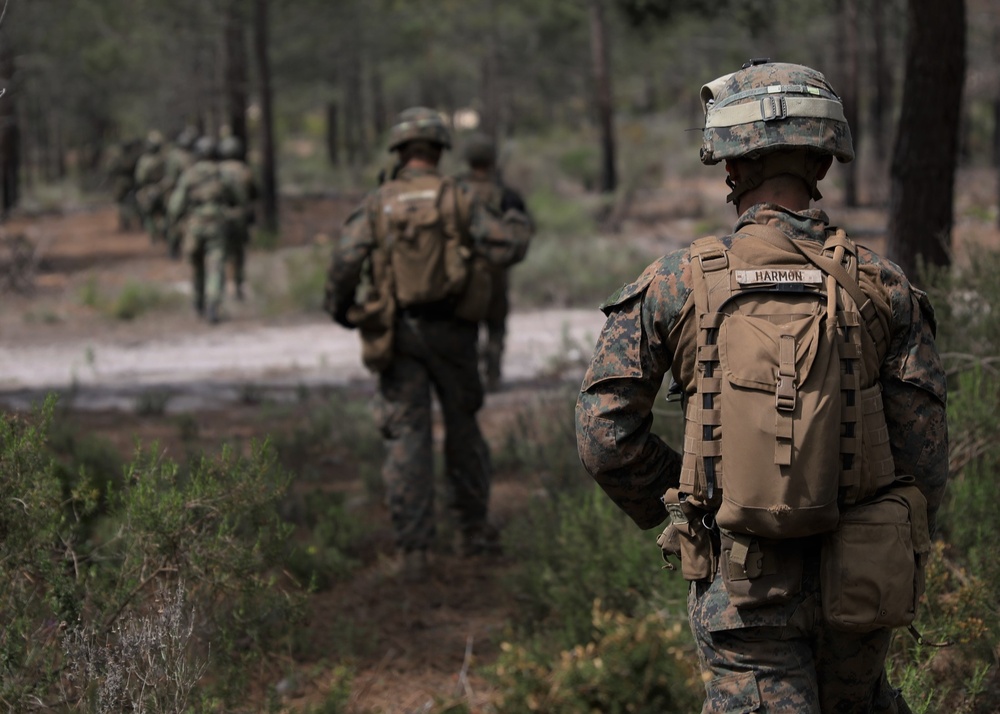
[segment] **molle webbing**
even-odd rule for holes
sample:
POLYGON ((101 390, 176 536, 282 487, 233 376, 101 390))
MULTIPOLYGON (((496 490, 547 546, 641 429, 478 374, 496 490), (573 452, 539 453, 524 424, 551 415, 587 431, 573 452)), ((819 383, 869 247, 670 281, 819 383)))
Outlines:
MULTIPOLYGON (((856 247, 841 229, 831 234, 820 250, 814 253, 770 226, 748 225, 740 231, 764 242, 758 253, 770 256, 761 265, 801 265, 803 258, 822 270, 826 281, 813 286, 808 279, 791 287, 798 293, 811 292, 826 306, 827 321, 836 327, 836 357, 840 363, 841 434, 839 444, 841 503, 852 503, 868 497, 892 479, 893 467, 876 374, 869 374, 864 357, 869 349, 882 356, 887 348, 886 331, 875 308, 859 287, 856 247)), ((738 283, 726 246, 716 237, 695 240, 691 249, 694 299, 698 317, 696 391, 686 404, 685 457, 681 475, 681 488, 710 503, 718 498, 724 483, 725 464, 721 460, 723 434, 721 405, 722 379, 718 339, 720 328, 729 313, 719 311, 734 297, 754 293, 738 283)), ((796 343, 792 335, 781 334, 778 344, 778 365, 774 390, 774 464, 780 467, 791 467, 793 453, 796 398, 796 343)))

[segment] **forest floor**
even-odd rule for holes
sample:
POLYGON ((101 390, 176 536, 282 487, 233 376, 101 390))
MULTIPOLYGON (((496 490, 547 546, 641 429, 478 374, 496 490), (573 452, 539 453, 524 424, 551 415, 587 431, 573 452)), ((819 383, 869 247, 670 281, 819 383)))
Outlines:
MULTIPOLYGON (((224 322, 214 327, 201 322, 189 307, 189 267, 137 230, 119 231, 114 206, 101 205, 72 211, 10 218, 0 229, 7 236, 23 233, 38 247, 32 291, 6 293, 0 301, 0 408, 25 411, 50 391, 61 392, 61 412, 75 431, 105 439, 129 459, 137 444, 156 444, 166 455, 190 453, 193 446, 210 453, 233 441, 249 442, 306 421, 316 401, 303 399, 303 394, 370 396, 375 384, 361 366, 356 335, 337 326, 320 313, 268 316, 252 293, 244 304, 227 297, 224 322), (113 319, 93 295, 121 291, 129 282, 156 286, 182 296, 176 309, 148 311, 133 319, 113 319), (195 443, 177 426, 181 414, 198 421, 195 443), (266 408, 277 401, 285 406, 280 410, 266 408)), ((444 545, 434 553, 431 575, 425 581, 403 587, 385 574, 392 541, 384 506, 364 499, 364 484, 340 481, 337 454, 330 454, 331 485, 357 497, 374 530, 354 577, 310 597, 309 622, 295 660, 281 661, 259 679, 279 688, 286 711, 318 704, 337 683, 337 663, 348 661, 353 671, 351 712, 427 712, 435 702, 460 699, 476 712, 491 700, 491 686, 476 670, 496 658, 514 604, 504 579, 514 566, 510 555, 486 560, 461 558, 444 545)), ((511 317, 504 386, 488 396, 480 421, 491 447, 501 449, 513 422, 528 408, 562 414, 604 318, 596 309, 515 310, 511 317)), ((285 200, 282 251, 327 240, 357 199, 354 195, 285 200)), ((498 473, 490 502, 494 520, 501 526, 533 497, 539 486, 536 474, 498 473)), ((868 209, 851 212, 843 225, 855 225, 873 247, 880 246, 884 213, 868 209)), ((251 252, 248 259, 250 279, 266 279, 268 254, 251 252)), ((994 246, 1000 242, 996 228, 978 229, 994 246)), ((687 241, 694 237, 661 226, 653 228, 687 241)))

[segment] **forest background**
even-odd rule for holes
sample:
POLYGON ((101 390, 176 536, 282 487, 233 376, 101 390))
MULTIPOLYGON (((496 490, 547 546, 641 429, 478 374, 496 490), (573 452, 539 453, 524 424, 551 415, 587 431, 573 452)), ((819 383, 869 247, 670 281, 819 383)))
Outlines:
MULTIPOLYGON (((662 249, 655 236, 634 234, 638 216, 676 213, 694 234, 724 231, 732 219, 699 188, 709 175, 699 164, 700 85, 760 56, 819 67, 844 97, 859 159, 830 173, 832 206, 845 209, 933 296, 949 373, 953 479, 921 619, 924 641, 896 638, 890 665, 915 711, 995 711, 1000 700, 996 663, 1000 574, 988 547, 1000 517, 988 508, 996 502, 998 362, 996 225, 1000 219, 1000 8, 988 0, 756 0, 708 3, 697 0, 342 0, 12 0, 0 20, 0 196, 5 221, 107 201, 106 157, 116 146, 155 129, 172 138, 186 126, 245 138, 262 190, 256 248, 277 251, 287 237, 288 207, 304 196, 358 195, 388 163, 383 139, 395 113, 413 104, 434 107, 453 120, 458 139, 473 126, 498 138, 505 178, 524 193, 540 227, 537 247, 515 282, 522 305, 593 305, 662 249)), ((370 527, 337 495, 302 500, 304 476, 333 454, 377 497, 378 440, 349 394, 298 431, 249 449, 191 452, 178 464, 145 450, 124 465, 67 430, 55 404, 3 421, 0 610, 11 624, 0 637, 0 700, 12 710, 149 711, 405 711, 359 696, 365 638, 341 622, 326 660, 306 653, 300 628, 309 599, 360 576, 370 527), (288 682, 323 680, 308 699, 289 702, 288 682)), ((501 433, 500 471, 541 474, 546 498, 531 504, 504 536, 519 558, 505 567, 517 605, 482 662, 464 661, 454 691, 439 693, 419 711, 668 711, 691 711, 700 697, 689 637, 683 627, 683 593, 649 565, 649 544, 580 478, 566 404, 516 415, 515 428, 501 433)), ((657 413, 657 430, 676 439, 676 416, 657 413)), ((297 284, 319 298, 315 278, 297 284)))

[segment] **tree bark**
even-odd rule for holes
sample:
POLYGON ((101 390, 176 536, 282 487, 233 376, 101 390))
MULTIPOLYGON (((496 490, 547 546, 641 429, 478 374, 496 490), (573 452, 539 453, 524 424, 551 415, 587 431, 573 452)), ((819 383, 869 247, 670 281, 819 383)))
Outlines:
POLYGON ((937 266, 949 266, 951 261, 951 232, 953 224, 954 181, 958 149, 961 98, 965 74, 965 1, 909 0, 903 99, 892 163, 888 236, 889 254, 914 280, 921 262, 937 266))
POLYGON ((329 162, 333 165, 338 165, 340 161, 339 144, 339 107, 336 102, 332 101, 327 103, 326 112, 326 145, 329 162))
POLYGON ((873 147, 873 153, 881 168, 888 155, 889 136, 886 131, 886 118, 889 112, 892 80, 891 73, 886 57, 886 32, 884 4, 881 0, 870 2, 872 35, 873 45, 871 67, 873 91, 869 108, 869 133, 873 147))
POLYGON ((260 195, 262 214, 260 227, 269 232, 276 232, 278 228, 278 204, 275 159, 271 80, 271 73, 268 48, 268 8, 269 0, 255 0, 254 47, 258 78, 261 110, 261 156, 260 195))
POLYGON ((613 98, 609 59, 608 36, 604 9, 604 0, 590 0, 590 36, 596 111, 600 130, 601 164, 600 191, 606 193, 614 192, 617 184, 615 161, 615 143, 613 119, 613 98))
MULTIPOLYGON (((856 153, 859 149, 862 132, 860 125, 858 108, 859 98, 859 53, 858 30, 858 11, 857 0, 841 0, 839 24, 841 37, 840 48, 841 53, 842 81, 837 88, 842 100, 845 117, 850 128, 856 153)), ((843 166, 845 179, 844 192, 844 201, 846 206, 855 208, 858 204, 858 159, 843 166)))
POLYGON ((246 113, 248 89, 247 54, 244 30, 245 26, 243 10, 243 0, 229 0, 226 8, 224 24, 224 92, 226 99, 226 117, 233 136, 239 138, 244 146, 248 145, 246 113))
POLYGON ((20 129, 16 101, 16 93, 10 90, 9 84, 14 74, 14 58, 9 40, 5 35, 0 38, 0 75, 3 79, 5 91, 0 98, 0 185, 0 203, 4 215, 17 205, 20 191, 19 179, 21 158, 20 129))

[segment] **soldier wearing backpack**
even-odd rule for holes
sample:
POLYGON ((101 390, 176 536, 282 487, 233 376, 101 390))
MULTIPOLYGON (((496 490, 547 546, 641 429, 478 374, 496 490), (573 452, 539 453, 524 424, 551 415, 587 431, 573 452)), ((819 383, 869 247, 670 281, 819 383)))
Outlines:
POLYGON ((934 343, 934 314, 925 294, 911 285, 896 264, 853 242, 811 203, 834 158, 845 163, 855 156, 840 100, 820 73, 803 66, 756 60, 704 87, 701 96, 706 113, 701 159, 706 165, 725 161, 730 196, 739 216, 732 236, 704 238, 651 264, 637 281, 620 289, 601 308, 608 317, 578 397, 577 442, 583 464, 607 493, 642 529, 668 523, 658 540, 665 558, 677 556, 682 576, 690 582, 688 609, 707 689, 703 712, 909 712, 900 694, 887 683, 884 664, 893 628, 911 625, 923 586, 923 568, 948 472, 945 375, 934 343), (668 374, 685 414, 684 444, 677 452, 650 431, 653 405, 668 374))
POLYGON ((475 418, 485 399, 477 365, 477 331, 490 297, 489 272, 492 265, 509 265, 523 257, 529 235, 527 218, 516 209, 497 216, 476 200, 474 194, 437 171, 442 151, 451 147, 450 131, 437 111, 419 107, 404 110, 390 131, 389 150, 398 156, 392 175, 370 194, 346 222, 332 258, 326 290, 326 308, 337 323, 360 332, 363 362, 379 379, 375 413, 387 447, 383 475, 396 544, 398 573, 407 581, 424 577, 435 534, 432 414, 432 393, 437 395, 444 421, 444 471, 449 489, 449 507, 455 514, 461 537, 460 551, 469 556, 497 551, 498 535, 487 519, 491 474, 489 451, 475 418))
POLYGON ((196 141, 194 149, 196 161, 182 173, 168 203, 168 217, 170 225, 177 226, 181 237, 182 254, 191 262, 195 311, 211 324, 219 322, 225 277, 225 264, 229 223, 245 210, 237 192, 226 178, 220 166, 216 140, 210 136, 202 136, 196 141))
MULTIPOLYGON (((469 169, 455 178, 476 195, 480 201, 501 214, 509 208, 514 208, 528 215, 523 199, 516 191, 503 183, 497 170, 497 152, 495 143, 488 135, 476 133, 465 140, 464 155, 469 169)), ((491 286, 491 298, 482 325, 485 329, 485 343, 480 345, 481 359, 481 371, 485 378, 487 391, 494 391, 499 388, 507 318, 509 310, 508 283, 508 268, 496 267, 490 272, 491 286)))

